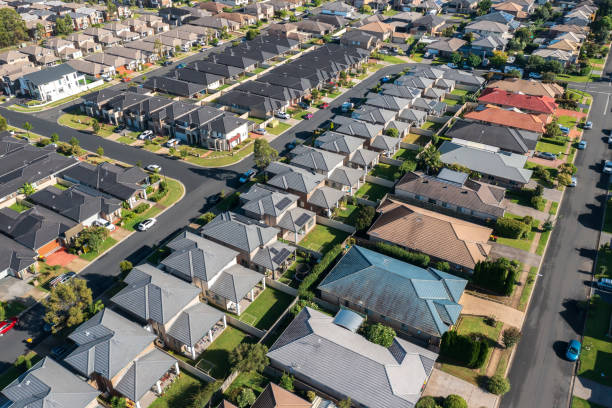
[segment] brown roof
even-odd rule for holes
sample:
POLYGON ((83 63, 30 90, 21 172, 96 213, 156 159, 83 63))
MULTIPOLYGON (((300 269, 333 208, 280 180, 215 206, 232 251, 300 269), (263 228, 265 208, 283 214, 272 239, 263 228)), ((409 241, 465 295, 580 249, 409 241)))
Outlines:
POLYGON ((225 400, 223 400, 221 404, 216 408, 238 408, 233 404, 225 400))
POLYGON ((499 88, 510 92, 528 94, 526 95, 557 97, 562 95, 564 90, 561 86, 553 83, 543 83, 539 81, 533 80, 518 79, 510 79, 495 81, 487 85, 488 88, 499 88))
POLYGON ((539 133, 544 133, 545 129, 545 125, 549 122, 550 115, 542 114, 537 115, 518 112, 513 110, 507 110, 491 105, 486 105, 485 110, 475 110, 464 115, 464 118, 473 120, 521 129, 539 133))
POLYGON ((394 27, 388 24, 379 21, 377 22, 372 22, 363 26, 359 27, 360 30, 365 31, 372 32, 385 33, 390 32, 388 33, 393 33, 394 31, 394 27))
POLYGON ((379 207, 380 216, 368 231, 369 237, 379 239, 432 256, 469 269, 474 269, 476 263, 486 259, 491 250, 491 246, 488 242, 492 229, 394 200, 386 199, 379 207))
POLYGON ((199 8, 204 9, 212 13, 218 13, 222 12, 224 8, 228 7, 216 2, 202 2, 204 3, 199 3, 198 6, 199 8))
POLYGON ((311 408, 312 404, 292 393, 273 383, 269 383, 268 385, 260 395, 252 406, 251 408, 311 408))
POLYGON ((547 48, 552 49, 556 49, 563 50, 571 52, 574 52, 578 50, 579 46, 580 45, 576 43, 567 39, 563 39, 558 41, 553 44, 548 45, 547 48))

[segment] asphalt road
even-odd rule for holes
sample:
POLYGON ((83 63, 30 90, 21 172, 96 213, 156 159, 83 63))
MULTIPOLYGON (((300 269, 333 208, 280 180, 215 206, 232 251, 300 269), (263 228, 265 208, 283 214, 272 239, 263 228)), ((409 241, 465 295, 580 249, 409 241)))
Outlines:
MULTIPOLYGON (((548 408, 568 407, 571 403, 570 391, 575 365, 563 359, 567 343, 570 339, 580 339, 584 323, 585 315, 578 306, 578 302, 586 299, 590 288, 593 268, 597 250, 608 178, 601 173, 602 161, 612 157, 604 138, 604 130, 608 131, 612 126, 610 96, 612 89, 609 82, 602 81, 589 84, 572 84, 573 88, 589 91, 594 97, 589 119, 593 122, 593 129, 585 131, 585 139, 589 142, 586 150, 578 151, 576 160, 578 183, 577 187, 568 189, 559 211, 559 216, 546 253, 523 330, 523 338, 519 344, 509 376, 512 389, 501 401, 501 408, 533 407, 548 408)), ((605 71, 611 72, 612 61, 608 60, 605 71)))
MULTIPOLYGON (((209 197, 223 190, 229 192, 238 187, 237 176, 254 165, 252 155, 234 165, 222 168, 204 168, 180 161, 160 156, 142 149, 119 144, 89 133, 60 126, 55 120, 48 116, 57 116, 51 113, 26 114, 0 108, 0 114, 5 117, 10 125, 21 127, 27 121, 32 124, 32 131, 47 136, 57 132, 61 141, 69 141, 73 136, 79 139, 81 148, 94 152, 99 146, 103 146, 106 156, 126 163, 135 164, 139 161, 145 166, 149 164, 158 164, 162 166, 163 174, 179 180, 184 184, 186 192, 183 199, 157 218, 158 222, 152 229, 146 232, 137 232, 114 247, 81 272, 79 276, 87 281, 96 298, 115 283, 115 278, 119 273, 118 265, 121 260, 128 259, 135 265, 143 261, 153 247, 182 229, 207 208, 206 202, 209 197)), ((311 120, 304 120, 272 141, 271 145, 283 154, 286 144, 296 139, 305 139, 311 136, 311 132, 333 116, 343 102, 360 98, 379 82, 382 76, 397 73, 411 65, 401 64, 383 68, 342 95, 330 104, 329 108, 316 112, 311 120)), ((39 304, 22 317, 20 327, 11 331, 0 339, 0 373, 11 365, 17 357, 38 344, 47 336, 42 330, 44 309, 39 304), (26 338, 33 338, 33 344, 26 344, 26 338)))

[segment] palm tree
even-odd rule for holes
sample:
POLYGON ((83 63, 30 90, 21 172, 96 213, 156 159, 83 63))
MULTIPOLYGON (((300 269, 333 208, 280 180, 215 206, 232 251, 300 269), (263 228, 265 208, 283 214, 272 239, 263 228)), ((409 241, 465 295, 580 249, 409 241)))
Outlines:
POLYGON ((29 196, 35 193, 36 190, 35 189, 30 183, 24 183, 20 189, 19 190, 20 193, 26 195, 24 196, 29 196))
POLYGON ((435 172, 442 167, 442 163, 440 159, 440 154, 436 147, 432 144, 425 148, 418 157, 417 161, 420 168, 425 170, 426 173, 435 172))

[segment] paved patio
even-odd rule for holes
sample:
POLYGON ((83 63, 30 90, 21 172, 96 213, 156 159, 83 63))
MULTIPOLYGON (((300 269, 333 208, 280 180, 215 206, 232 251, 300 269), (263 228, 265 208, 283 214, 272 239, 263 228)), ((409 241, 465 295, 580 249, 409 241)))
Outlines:
POLYGON ((606 407, 612 407, 612 388, 582 377, 576 377, 574 386, 573 395, 593 403, 606 407))
POLYGON ((46 257, 46 263, 51 266, 55 266, 58 265, 64 267, 68 266, 75 258, 78 258, 78 256, 67 252, 66 249, 63 248, 46 257))
POLYGON ((499 258, 503 257, 505 258, 514 259, 523 263, 530 266, 534 266, 539 267, 541 260, 541 256, 534 253, 531 253, 520 249, 497 243, 498 242, 491 242, 492 248, 490 256, 494 258, 499 258))
POLYGON ((451 394, 456 394, 462 396, 466 401, 469 407, 479 407, 494 408, 497 406, 498 398, 497 396, 484 391, 470 383, 434 368, 422 396, 446 397, 451 394))
POLYGON ((541 221, 545 221, 549 218, 549 214, 535 209, 530 207, 528 207, 511 202, 507 200, 504 200, 503 204, 508 212, 521 216, 530 216, 536 219, 541 221))
POLYGON ((465 293, 461 298, 459 302, 463 307, 462 312, 463 315, 490 316, 494 316, 496 320, 501 321, 505 324, 519 328, 522 327, 524 317, 524 313, 516 309, 502 304, 465 293))
POLYGON ((23 302, 28 306, 43 299, 46 295, 46 292, 40 290, 20 279, 8 275, 7 277, 0 279, 0 301, 4 302, 8 302, 16 300, 23 302))

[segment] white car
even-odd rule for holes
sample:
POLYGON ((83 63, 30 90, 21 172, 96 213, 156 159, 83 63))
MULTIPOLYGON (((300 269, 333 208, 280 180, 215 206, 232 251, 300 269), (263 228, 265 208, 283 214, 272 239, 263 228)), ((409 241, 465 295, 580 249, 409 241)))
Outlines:
POLYGON ((166 142, 166 147, 174 147, 179 144, 179 141, 176 139, 171 139, 166 142))
POLYGON ((153 172, 160 172, 162 167, 156 164, 150 164, 145 167, 146 170, 153 172))
POLYGON ((145 130, 145 131, 141 133, 138 137, 139 140, 144 140, 153 136, 153 132, 150 130, 145 130))
POLYGON ((612 172, 612 160, 608 160, 604 162, 603 173, 607 174, 611 174, 612 172))
POLYGON ((152 227, 156 224, 156 219, 152 218, 148 219, 147 219, 141 222, 137 225, 137 229, 140 231, 146 231, 152 227))
POLYGON ((576 176, 572 176, 571 178, 571 182, 569 186, 572 187, 576 187, 577 185, 577 178, 576 176))
POLYGON ((291 116, 287 113, 282 111, 279 111, 275 113, 275 116, 278 118, 288 120, 286 119, 290 119, 291 116))
POLYGON ((99 227, 103 227, 109 230, 110 231, 114 231, 116 227, 114 227, 116 226, 107 220, 103 219, 98 219, 92 222, 93 225, 99 227))

